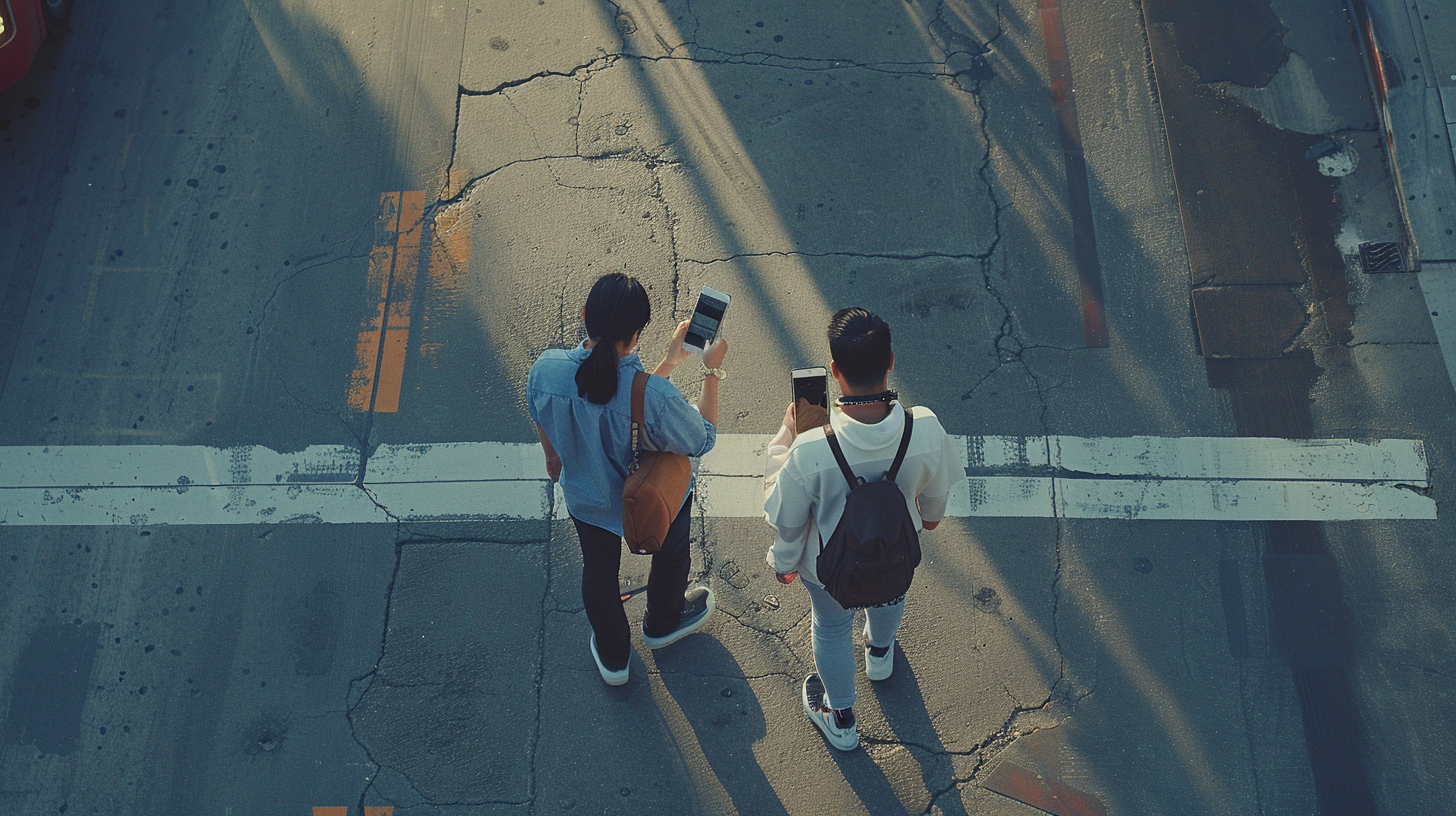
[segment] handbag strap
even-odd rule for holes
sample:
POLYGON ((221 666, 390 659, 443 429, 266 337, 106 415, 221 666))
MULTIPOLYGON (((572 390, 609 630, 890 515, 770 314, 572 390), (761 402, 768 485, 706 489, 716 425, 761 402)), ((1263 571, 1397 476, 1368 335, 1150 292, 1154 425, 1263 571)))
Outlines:
MULTIPOLYGON (((856 475, 849 466, 831 424, 827 423, 823 426, 826 439, 841 471, 852 489, 864 484, 863 478, 856 475)), ((913 430, 913 415, 911 409, 905 409, 905 427, 894 459, 884 478, 894 482, 907 452, 913 430)))
POLYGON ((644 419, 644 413, 645 391, 649 376, 645 371, 637 371, 634 376, 631 393, 631 439, 632 457, 628 470, 629 474, 637 471, 639 467, 641 446, 640 441, 644 419))

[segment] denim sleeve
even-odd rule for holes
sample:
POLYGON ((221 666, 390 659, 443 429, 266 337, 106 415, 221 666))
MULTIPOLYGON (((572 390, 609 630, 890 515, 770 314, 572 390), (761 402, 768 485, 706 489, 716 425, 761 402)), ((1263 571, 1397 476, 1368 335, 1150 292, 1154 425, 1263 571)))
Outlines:
POLYGON ((526 395, 526 402, 528 413, 532 421, 539 426, 540 420, 535 403, 535 399, 538 393, 538 383, 539 364, 533 364, 528 374, 528 381, 526 395))
POLYGON ((711 451, 716 442, 717 431, 715 426, 704 418, 668 380, 653 375, 649 381, 648 406, 644 418, 649 436, 660 449, 690 456, 701 456, 711 451))

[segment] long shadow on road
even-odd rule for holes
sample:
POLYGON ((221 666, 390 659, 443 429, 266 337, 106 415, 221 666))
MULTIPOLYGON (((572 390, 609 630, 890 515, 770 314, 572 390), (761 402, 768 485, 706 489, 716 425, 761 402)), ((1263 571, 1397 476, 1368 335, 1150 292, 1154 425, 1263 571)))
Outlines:
POLYGON ((698 636, 676 647, 657 653, 656 661, 664 686, 685 715, 708 764, 728 794, 738 813, 770 816, 788 813, 769 781, 753 751, 753 744, 766 736, 766 717, 738 661, 715 638, 698 636))
MULTIPOLYGON (((933 797, 939 792, 952 792, 957 785, 946 749, 926 708, 918 679, 904 652, 897 647, 894 672, 890 678, 870 684, 885 719, 898 742, 918 749, 912 751, 920 767, 925 788, 933 797)), ((945 816, 965 816, 967 812, 959 796, 943 796, 930 802, 945 816)))

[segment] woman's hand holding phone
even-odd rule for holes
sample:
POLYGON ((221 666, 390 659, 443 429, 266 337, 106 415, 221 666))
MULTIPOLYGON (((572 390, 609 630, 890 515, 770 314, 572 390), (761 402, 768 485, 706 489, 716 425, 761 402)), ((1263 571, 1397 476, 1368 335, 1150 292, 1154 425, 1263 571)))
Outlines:
POLYGON ((720 368, 728 350, 728 344, 725 338, 720 334, 717 338, 709 343, 704 351, 703 365, 708 368, 720 368))
POLYGON ((691 356, 691 352, 684 348, 683 342, 689 326, 689 321, 683 321, 678 326, 671 340, 665 357, 653 373, 658 376, 669 377, 672 371, 691 356))

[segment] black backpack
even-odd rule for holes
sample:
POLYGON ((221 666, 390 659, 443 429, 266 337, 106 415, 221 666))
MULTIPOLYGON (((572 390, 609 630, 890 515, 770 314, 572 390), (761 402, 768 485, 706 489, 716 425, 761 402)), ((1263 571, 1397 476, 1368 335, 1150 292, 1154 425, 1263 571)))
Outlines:
POLYGON ((828 541, 823 542, 816 563, 818 578, 828 593, 844 608, 849 609, 886 604, 902 597, 910 587, 915 569, 921 561, 921 550, 915 523, 906 504, 905 495, 894 481, 908 449, 913 427, 913 418, 908 408, 905 412, 905 428, 892 465, 881 480, 869 483, 854 474, 830 425, 824 425, 826 439, 850 488, 843 514, 828 541))

